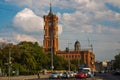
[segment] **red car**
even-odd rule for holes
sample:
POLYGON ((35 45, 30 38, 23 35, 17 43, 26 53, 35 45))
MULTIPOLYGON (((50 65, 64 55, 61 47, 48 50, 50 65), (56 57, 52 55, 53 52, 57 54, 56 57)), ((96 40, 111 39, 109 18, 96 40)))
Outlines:
POLYGON ((75 76, 75 78, 81 78, 85 79, 87 76, 88 75, 84 72, 78 72, 75 76))

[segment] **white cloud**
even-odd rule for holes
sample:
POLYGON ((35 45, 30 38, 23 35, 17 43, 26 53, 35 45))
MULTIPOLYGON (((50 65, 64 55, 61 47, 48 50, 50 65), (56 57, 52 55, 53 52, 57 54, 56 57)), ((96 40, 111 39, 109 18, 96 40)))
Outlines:
POLYGON ((78 11, 77 11, 73 13, 64 13, 63 16, 62 16, 63 18, 62 18, 62 22, 64 22, 63 24, 67 24, 66 28, 67 27, 67 29, 69 29, 70 31, 73 31, 74 30, 78 32, 81 32, 84 33, 84 32, 86 33, 87 32, 87 33, 92 33, 94 31, 93 25, 92 25, 88 22, 89 21, 90 17, 87 16, 87 15, 78 11), (68 26, 68 27, 67 26, 68 26))
MULTIPOLYGON (((58 6, 62 7, 60 8, 66 8, 64 7, 68 8, 75 7, 73 8, 78 8, 84 6, 82 7, 87 6, 94 8, 93 7, 95 8, 96 4, 97 6, 103 4, 107 2, 108 3, 110 3, 116 6, 120 7, 120 1, 118 0, 68 0, 70 1, 66 0, 51 0, 53 5, 58 6)), ((21 6, 26 6, 40 8, 40 7, 43 8, 46 6, 48 6, 50 2, 50 0, 5 0, 5 1, 10 3, 14 3, 21 6)))
POLYGON ((114 28, 110 28, 109 30, 110 32, 120 34, 120 29, 114 28))
POLYGON ((58 24, 58 34, 60 35, 62 32, 62 25, 60 24, 58 24))
POLYGON ((97 25, 96 28, 95 32, 97 33, 101 33, 105 31, 109 31, 109 28, 105 26, 99 25, 97 25))
POLYGON ((50 1, 48 0, 4 0, 9 3, 14 4, 21 6, 27 6, 31 8, 43 8, 48 5, 50 1))
POLYGON ((21 5, 25 5, 33 3, 32 2, 32 0, 4 0, 9 3, 13 3, 21 5))
POLYGON ((14 17, 14 21, 13 22, 15 27, 23 30, 29 32, 36 32, 37 30, 37 32, 41 31, 42 28, 43 30, 43 18, 39 17, 40 16, 35 15, 33 11, 27 8, 25 8, 25 9, 17 13, 18 14, 14 17))
MULTIPOLYGON (((63 30, 64 35, 62 36, 61 34, 62 40, 63 44, 64 43, 68 42, 64 40, 69 40, 73 42, 76 40, 74 39, 78 39, 79 41, 80 37, 82 36, 86 37, 86 35, 82 35, 79 33, 83 32, 84 34, 88 33, 96 33, 93 35, 97 35, 97 38, 94 38, 96 39, 98 38, 103 40, 102 42, 96 41, 95 44, 95 51, 97 58, 102 59, 97 55, 99 54, 106 54, 110 52, 110 55, 113 49, 113 48, 117 48, 119 46, 113 45, 110 43, 109 44, 109 40, 111 40, 113 41, 118 39, 119 41, 120 28, 118 27, 116 28, 115 26, 107 25, 110 22, 115 22, 115 23, 120 21, 120 14, 116 12, 109 9, 105 4, 105 3, 109 3, 115 6, 120 8, 120 1, 118 0, 52 0, 52 5, 54 10, 57 11, 57 8, 59 8, 61 12, 58 11, 57 14, 59 18, 58 24, 59 35, 62 31, 62 27, 64 31, 63 30), (108 37, 108 35, 102 36, 99 35, 100 34, 104 34, 104 32, 106 33, 110 33, 109 39, 108 37), (104 48, 103 45, 105 43, 104 41, 106 38, 107 40, 106 42, 108 42, 105 46, 104 48), (66 10, 70 10, 68 9, 72 9, 75 10, 70 12, 64 11, 66 10), (113 35, 110 34, 115 34, 113 33, 118 34, 113 39, 113 35), (105 24, 102 24, 101 25, 101 21, 103 23, 105 24), (77 35, 73 33, 76 32, 77 34, 77 35), (104 22, 108 22, 107 24, 104 22), (110 47, 108 47, 111 46, 112 45, 112 48, 110 47), (98 33, 98 35, 96 34, 98 33), (74 41, 72 41, 73 39, 74 41), (100 44, 102 45, 99 45, 100 44)), ((19 12, 15 17, 14 20, 14 25, 18 28, 25 31, 30 32, 39 32, 40 29, 43 29, 43 18, 35 15, 38 14, 41 16, 46 15, 48 11, 49 7, 49 0, 5 0, 9 3, 14 4, 21 6, 25 6, 30 8, 19 12), (33 13, 32 9, 33 10, 35 11, 33 13), (32 10, 30 10, 31 8, 32 10), (42 24, 42 28, 41 26, 42 24)), ((32 39, 30 40, 36 41, 36 39, 34 36, 20 35, 19 35, 15 38, 20 41, 25 38, 25 39, 25 40, 32 39), (26 39, 26 38, 28 37, 28 39, 26 39)), ((41 39, 37 39, 38 40, 40 40, 41 39)), ((64 47, 63 45, 62 49, 64 47)), ((104 57, 103 55, 102 57, 104 57)), ((82 39, 83 37, 81 38, 82 39)))
POLYGON ((34 38, 34 37, 27 35, 23 35, 17 34, 15 35, 14 36, 14 37, 18 42, 25 41, 37 42, 39 41, 34 38))
POLYGON ((0 37, 0 42, 5 43, 3 42, 7 42, 5 39, 1 38, 0 37))

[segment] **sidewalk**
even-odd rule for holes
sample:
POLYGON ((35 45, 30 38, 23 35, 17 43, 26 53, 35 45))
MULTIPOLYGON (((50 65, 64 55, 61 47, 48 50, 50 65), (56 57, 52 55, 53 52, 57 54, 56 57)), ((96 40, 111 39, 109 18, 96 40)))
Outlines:
MULTIPOLYGON (((41 79, 36 79, 39 77, 36 75, 29 75, 27 76, 16 76, 10 77, 10 79, 7 78, 9 77, 0 77, 0 80, 43 80, 41 79)), ((88 80, 104 80, 99 77, 96 77, 94 78, 90 79, 92 78, 85 79, 88 80)), ((49 75, 42 75, 41 73, 40 78, 48 78, 49 75)))
MULTIPOLYGON (((13 76, 9 78, 7 77, 0 77, 0 80, 9 80, 7 79, 12 80, 25 80, 38 78, 38 76, 36 75, 29 75, 27 76, 13 76)), ((47 75, 42 75, 41 73, 40 78, 47 78, 49 76, 47 75)))

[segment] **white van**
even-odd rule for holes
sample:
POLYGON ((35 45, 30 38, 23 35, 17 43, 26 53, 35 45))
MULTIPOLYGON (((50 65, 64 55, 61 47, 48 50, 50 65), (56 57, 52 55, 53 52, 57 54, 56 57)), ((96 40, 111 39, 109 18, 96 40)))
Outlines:
POLYGON ((82 68, 82 72, 83 71, 87 73, 87 77, 92 77, 92 75, 93 77, 92 72, 90 68, 82 68))

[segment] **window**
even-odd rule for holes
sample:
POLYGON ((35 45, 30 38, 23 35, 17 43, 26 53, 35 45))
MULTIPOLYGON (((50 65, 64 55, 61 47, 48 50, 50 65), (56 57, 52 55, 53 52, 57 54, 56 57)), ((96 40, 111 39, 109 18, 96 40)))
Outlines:
POLYGON ((67 58, 68 58, 67 54, 66 57, 67 58))
POLYGON ((47 24, 50 26, 53 24, 51 22, 47 24))

